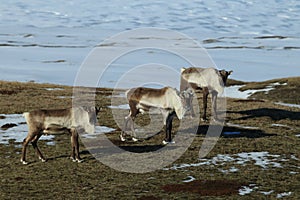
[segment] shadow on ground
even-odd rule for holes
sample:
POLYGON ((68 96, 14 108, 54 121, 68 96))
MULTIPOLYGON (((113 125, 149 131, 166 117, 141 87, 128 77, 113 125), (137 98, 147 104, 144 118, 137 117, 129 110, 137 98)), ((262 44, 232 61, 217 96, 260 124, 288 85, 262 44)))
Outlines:
POLYGON ((284 119, 295 120, 300 120, 300 112, 295 112, 281 109, 269 108, 261 108, 257 109, 253 109, 242 111, 227 111, 227 113, 234 113, 236 114, 247 115, 239 118, 237 119, 244 120, 261 117, 269 117, 273 120, 280 120, 284 119))
MULTIPOLYGON (((270 133, 266 133, 263 131, 259 129, 251 129, 236 127, 224 126, 224 127, 220 125, 199 125, 197 131, 196 135, 207 135, 209 131, 209 136, 214 137, 223 136, 221 137, 230 138, 238 138, 242 137, 249 138, 258 138, 265 137, 276 136, 277 134, 270 133), (220 133, 221 130, 221 135, 220 133)), ((189 129, 185 130, 183 131, 185 132, 189 132, 189 129)), ((194 130, 194 128, 190 129, 193 130, 194 130)))

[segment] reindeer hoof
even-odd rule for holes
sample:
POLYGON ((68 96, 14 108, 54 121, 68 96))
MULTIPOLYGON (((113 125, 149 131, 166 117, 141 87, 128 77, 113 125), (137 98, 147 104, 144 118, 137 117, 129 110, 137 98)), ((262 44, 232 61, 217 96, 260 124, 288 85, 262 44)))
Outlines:
POLYGON ((20 160, 22 164, 27 165, 29 163, 25 161, 21 159, 22 160, 20 160))
POLYGON ((84 161, 81 159, 76 158, 76 159, 72 157, 69 158, 74 162, 82 163, 84 161))
POLYGON ((212 121, 213 124, 218 125, 224 125, 224 121, 223 123, 220 119, 216 118, 213 118, 212 121))
POLYGON ((169 141, 163 140, 162 144, 163 142, 163 145, 171 144, 175 144, 175 142, 173 141, 169 141))
POLYGON ((46 162, 47 160, 41 157, 38 158, 43 162, 46 162))
POLYGON ((127 140, 121 135, 120 134, 120 140, 123 142, 127 140))
POLYGON ((136 141, 137 143, 138 139, 133 137, 132 139, 135 143, 136 141))
POLYGON ((76 159, 72 157, 69 158, 74 162, 76 162, 76 159))

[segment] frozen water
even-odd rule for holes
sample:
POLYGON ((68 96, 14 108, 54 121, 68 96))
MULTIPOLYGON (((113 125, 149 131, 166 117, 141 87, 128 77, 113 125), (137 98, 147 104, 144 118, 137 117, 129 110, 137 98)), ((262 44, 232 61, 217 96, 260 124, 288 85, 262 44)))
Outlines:
MULTIPOLYGON (((9 144, 9 140, 14 140, 14 142, 18 143, 22 142, 25 137, 26 137, 28 132, 28 128, 24 118, 22 115, 23 114, 1 114, 0 116, 3 116, 4 118, 3 120, 1 117, 0 122, 0 127, 1 127, 6 124, 15 124, 16 126, 9 128, 5 130, 4 129, 0 129, 0 144, 9 144)), ((53 140, 55 136, 51 135, 44 135, 39 139, 42 140, 53 140)), ((51 145, 50 142, 49 145, 51 145)))
MULTIPOLYGON (((183 1, 175 0, 171 2, 165 1, 114 1, 106 3, 97 0, 83 1, 70 0, 62 4, 59 0, 49 1, 42 1, 30 0, 24 1, 13 0, 0 4, 0 55, 1 61, 0 68, 1 72, 0 79, 2 80, 46 82, 73 85, 77 71, 84 59, 93 48, 103 40, 122 31, 145 27, 156 27, 165 28, 184 33, 199 41, 208 51, 218 68, 232 69, 234 72, 232 78, 248 81, 257 81, 275 78, 300 75, 300 62, 298 58, 300 46, 300 25, 299 21, 300 15, 300 2, 292 0, 287 1, 283 3, 277 0, 270 0, 267 4, 263 1, 256 0, 252 1, 237 0, 221 1, 183 1)), ((135 60, 131 59, 121 63, 114 63, 115 70, 124 73, 123 66, 135 66, 135 60)), ((161 63, 169 58, 155 53, 152 62, 161 63)), ((101 86, 105 87, 112 86, 113 77, 106 77, 101 86)), ((170 59, 168 64, 179 71, 181 66, 177 61, 170 59)), ((184 43, 178 37, 177 43, 184 43)))

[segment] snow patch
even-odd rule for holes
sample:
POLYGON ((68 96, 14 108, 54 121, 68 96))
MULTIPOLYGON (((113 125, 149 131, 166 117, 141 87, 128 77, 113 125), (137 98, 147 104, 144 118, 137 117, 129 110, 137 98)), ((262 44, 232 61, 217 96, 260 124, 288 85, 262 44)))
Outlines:
POLYGON ((245 126, 237 124, 230 123, 226 123, 227 126, 239 128, 247 129, 256 130, 254 129, 259 129, 259 127, 245 126))
POLYGON ((287 128, 292 129, 291 127, 287 125, 274 123, 275 124, 271 124, 271 126, 276 127, 283 127, 287 128))
POLYGON ((94 133, 90 134, 91 133, 85 133, 81 135, 84 138, 88 139, 92 139, 97 138, 98 135, 108 133, 116 130, 116 129, 104 126, 95 126, 95 130, 94 133))
POLYGON ((189 176, 184 180, 181 182, 187 183, 191 182, 195 180, 196 180, 193 176, 189 176))
POLYGON ((254 190, 258 188, 258 187, 255 186, 255 184, 251 184, 248 186, 242 186, 241 190, 240 188, 239 191, 239 195, 243 196, 249 194, 254 191, 254 190))
POLYGON ((126 109, 126 110, 130 109, 128 104, 121 104, 123 105, 119 105, 115 106, 117 105, 112 105, 108 106, 108 108, 113 109, 126 109))
POLYGON ((45 88, 45 90, 50 91, 56 91, 65 90, 62 88, 45 88))
POLYGON ((58 96, 58 98, 63 99, 69 99, 69 98, 73 99, 75 97, 71 96, 58 96))
POLYGON ((125 98, 125 93, 118 93, 120 94, 116 94, 106 97, 109 98, 125 98))
POLYGON ((245 99, 249 98, 252 94, 259 92, 265 92, 265 94, 268 94, 268 92, 276 88, 274 86, 287 85, 287 83, 283 83, 275 82, 277 83, 272 83, 264 88, 265 89, 251 89, 243 91, 240 91, 239 89, 246 85, 236 85, 228 87, 225 88, 225 96, 227 97, 234 98, 245 99))
POLYGON ((277 194, 277 198, 281 198, 289 196, 293 193, 291 192, 285 192, 277 194))
MULTIPOLYGON (((272 167, 277 168, 282 168, 282 164, 278 162, 283 162, 287 160, 283 158, 279 155, 273 155, 268 152, 242 152, 244 153, 232 154, 233 155, 227 154, 219 154, 216 156, 212 158, 208 159, 200 159, 200 162, 187 164, 187 163, 180 164, 176 164, 169 168, 164 168, 164 170, 175 170, 192 167, 197 167, 206 165, 207 166, 223 166, 227 164, 227 163, 231 163, 237 165, 245 166, 253 163, 258 166, 264 169, 267 169, 272 167)), ((220 169, 218 170, 224 173, 230 173, 237 172, 239 169, 235 166, 230 167, 232 168, 226 169, 220 169)))
POLYGON ((219 169, 219 171, 226 174, 231 173, 233 173, 239 171, 239 169, 235 167, 229 167, 231 168, 227 170, 221 169, 219 169))
POLYGON ((298 104, 293 104, 278 102, 275 103, 275 104, 284 106, 289 107, 293 107, 300 108, 300 105, 298 104))
POLYGON ((265 195, 269 195, 274 192, 274 190, 270 190, 270 191, 265 192, 267 191, 261 191, 259 192, 265 195))

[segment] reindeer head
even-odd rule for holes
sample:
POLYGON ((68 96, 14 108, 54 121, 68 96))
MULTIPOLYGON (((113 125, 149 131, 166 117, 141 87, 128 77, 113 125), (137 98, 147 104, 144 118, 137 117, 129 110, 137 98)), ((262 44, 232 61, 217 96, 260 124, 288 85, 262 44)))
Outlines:
POLYGON ((182 98, 183 105, 185 109, 185 111, 187 111, 191 110, 192 102, 194 95, 194 90, 191 88, 187 88, 187 89, 181 92, 180 94, 181 100, 182 98))
POLYGON ((219 74, 220 74, 223 81, 224 86, 226 86, 226 83, 229 75, 231 75, 233 71, 231 70, 232 71, 219 70, 219 74))
POLYGON ((194 95, 193 89, 189 88, 185 90, 181 92, 180 92, 176 90, 177 94, 177 95, 179 98, 179 102, 174 105, 175 110, 176 114, 179 119, 182 119, 186 112, 191 109, 191 105, 192 99, 194 95))
POLYGON ((89 121, 91 125, 95 125, 97 121, 97 116, 101 109, 100 107, 94 107, 84 106, 83 109, 87 112, 89 117, 89 121))

